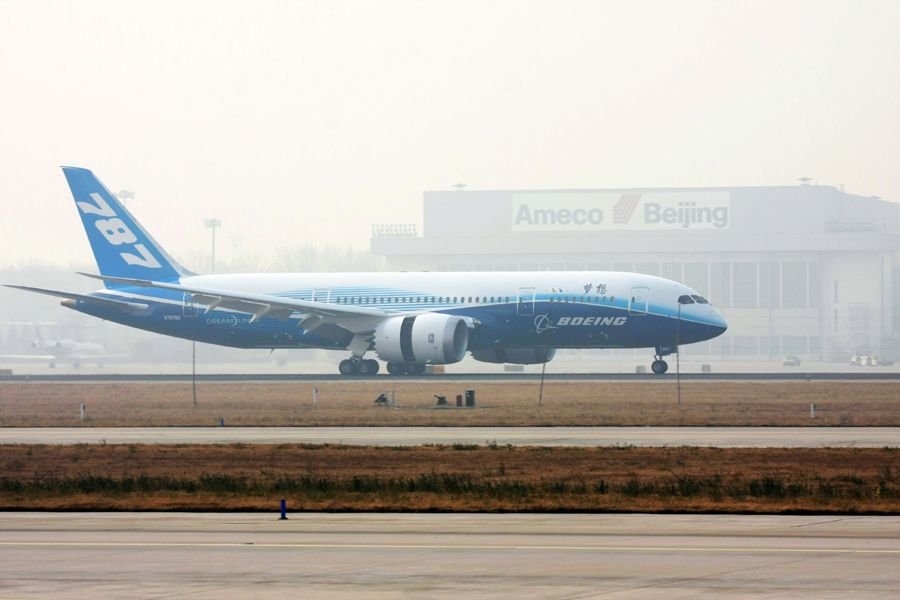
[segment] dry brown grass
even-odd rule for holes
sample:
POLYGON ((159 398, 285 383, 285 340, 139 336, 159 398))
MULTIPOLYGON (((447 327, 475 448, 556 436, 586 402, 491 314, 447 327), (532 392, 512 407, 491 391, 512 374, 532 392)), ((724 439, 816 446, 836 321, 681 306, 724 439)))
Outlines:
POLYGON ((900 426, 900 382, 692 382, 682 384, 682 406, 677 405, 673 382, 547 382, 542 406, 538 406, 538 382, 511 383, 415 382, 378 382, 260 383, 199 383, 197 408, 193 408, 190 383, 94 383, 88 384, 32 383, 0 384, 0 426, 212 426, 222 418, 230 426, 602 426, 606 425, 707 426, 836 426, 900 426), (451 402, 468 387, 477 391, 478 409, 435 409, 434 394, 445 395, 451 402), (394 391, 399 406, 393 409, 373 406, 378 393, 394 391), (82 424, 79 419, 79 404, 86 403, 88 419, 82 424), (319 403, 312 405, 312 385, 319 386, 319 403), (817 419, 809 419, 809 403, 817 403, 817 419))
POLYGON ((900 449, 561 448, 456 446, 402 448, 288 445, 272 446, 244 445, 146 445, 4 446, 0 459, 0 509, 105 510, 276 510, 279 498, 287 498, 292 510, 627 511, 900 513, 900 449))

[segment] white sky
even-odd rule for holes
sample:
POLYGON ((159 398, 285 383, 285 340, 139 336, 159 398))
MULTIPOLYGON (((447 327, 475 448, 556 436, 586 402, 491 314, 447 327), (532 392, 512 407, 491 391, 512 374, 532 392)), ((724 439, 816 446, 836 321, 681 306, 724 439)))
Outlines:
POLYGON ((792 184, 802 175, 858 193, 900 200, 900 2, 894 0, 810 1, 387 2, 93 2, 0 1, 0 265, 42 261, 65 264, 91 261, 89 248, 59 166, 69 164, 91 168, 112 190, 134 189, 133 212, 172 254, 183 259, 208 248, 204 217, 221 218, 220 249, 226 259, 238 237, 241 251, 267 257, 280 245, 333 243, 367 249, 371 224, 420 222, 421 192, 463 182, 474 188, 760 185, 792 184))

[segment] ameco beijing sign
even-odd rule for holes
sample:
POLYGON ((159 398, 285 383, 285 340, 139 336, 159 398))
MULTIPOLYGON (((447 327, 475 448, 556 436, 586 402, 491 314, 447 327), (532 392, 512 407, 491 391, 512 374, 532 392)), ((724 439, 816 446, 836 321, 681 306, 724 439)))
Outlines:
POLYGON ((514 194, 512 201, 512 231, 582 231, 605 230, 671 230, 724 229, 729 227, 730 197, 728 192, 603 192, 549 193, 539 192, 514 194))

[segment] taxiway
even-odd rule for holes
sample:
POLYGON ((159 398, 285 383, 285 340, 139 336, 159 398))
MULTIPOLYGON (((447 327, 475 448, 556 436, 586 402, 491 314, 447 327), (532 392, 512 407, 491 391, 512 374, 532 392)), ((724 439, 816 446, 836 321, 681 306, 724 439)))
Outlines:
POLYGON ((900 586, 900 517, 641 515, 296 514, 281 522, 275 514, 0 513, 0 597, 77 599, 102 597, 218 599, 224 597, 385 598, 408 597, 487 598, 695 598, 699 597, 786 598, 894 598, 900 586))
POLYGON ((557 446, 703 446, 729 448, 796 447, 812 448, 829 447, 900 447, 900 428, 888 427, 309 427, 167 427, 73 428, 54 427, 50 428, 0 428, 0 444, 188 444, 219 444, 234 443, 257 444, 282 444, 286 443, 403 446, 429 444, 479 444, 557 446))

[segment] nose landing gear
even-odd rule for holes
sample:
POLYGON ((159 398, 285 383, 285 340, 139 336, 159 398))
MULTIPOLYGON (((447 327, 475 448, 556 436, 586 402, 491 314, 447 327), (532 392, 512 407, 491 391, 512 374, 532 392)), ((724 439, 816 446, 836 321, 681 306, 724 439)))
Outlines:
POLYGON ((677 347, 671 346, 658 346, 654 349, 656 350, 654 360, 651 364, 651 369, 654 374, 659 375, 665 374, 668 369, 668 363, 662 358, 677 351, 677 347))
POLYGON ((666 373, 668 369, 668 363, 657 355, 651 365, 651 369, 654 374, 660 375, 666 373))

